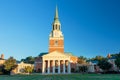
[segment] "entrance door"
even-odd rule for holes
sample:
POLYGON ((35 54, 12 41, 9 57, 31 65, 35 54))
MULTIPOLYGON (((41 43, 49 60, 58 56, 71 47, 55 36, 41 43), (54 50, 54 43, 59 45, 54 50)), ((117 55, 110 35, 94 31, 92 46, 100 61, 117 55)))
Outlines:
POLYGON ((55 73, 58 73, 58 69, 55 69, 55 73))

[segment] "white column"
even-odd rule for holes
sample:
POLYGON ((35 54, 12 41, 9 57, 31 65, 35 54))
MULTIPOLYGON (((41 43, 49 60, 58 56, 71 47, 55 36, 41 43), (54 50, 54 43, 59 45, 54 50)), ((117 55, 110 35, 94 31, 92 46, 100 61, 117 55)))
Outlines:
POLYGON ((66 69, 67 67, 67 73, 69 73, 69 62, 68 59, 66 65, 67 65, 66 69))
POLYGON ((43 60, 42 63, 42 72, 44 75, 45 71, 45 60, 43 60))
POLYGON ((60 60, 58 60, 58 73, 60 73, 60 60))
POLYGON ((94 65, 92 65, 92 72, 95 72, 94 67, 94 65))
POLYGON ((71 73, 71 64, 69 60, 68 63, 68 73, 71 73))
POLYGON ((53 71, 53 75, 55 72, 55 60, 53 60, 53 65, 52 63, 53 71))
POLYGON ((18 64, 17 72, 19 73, 19 66, 18 64))
POLYGON ((63 73, 65 73, 65 60, 63 60, 63 73))
POLYGON ((47 71, 48 75, 50 72, 50 60, 48 60, 48 64, 47 71))

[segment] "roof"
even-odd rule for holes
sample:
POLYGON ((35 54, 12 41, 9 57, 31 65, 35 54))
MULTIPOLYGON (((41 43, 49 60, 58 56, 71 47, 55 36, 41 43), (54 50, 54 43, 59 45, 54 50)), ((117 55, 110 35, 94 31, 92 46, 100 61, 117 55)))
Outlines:
POLYGON ((66 55, 74 57, 78 57, 69 52, 65 52, 66 55))
MULTIPOLYGON (((72 56, 77 57, 72 54, 73 53, 68 52, 63 53, 67 56, 72 56)), ((43 52, 39 54, 39 57, 41 57, 47 54, 49 54, 49 52, 43 52)))
POLYGON ((48 60, 53 59, 55 60, 56 59, 62 59, 66 58, 67 60, 70 59, 70 56, 65 54, 58 51, 55 51, 51 52, 48 54, 42 56, 43 59, 50 59, 48 60))
POLYGON ((43 57, 41 56, 48 54, 48 52, 43 52, 39 54, 39 57, 43 57))
POLYGON ((37 57, 35 60, 35 62, 41 62, 42 61, 42 57, 37 57))
POLYGON ((18 64, 22 61, 16 61, 17 65, 18 64))
POLYGON ((7 60, 5 59, 4 59, 0 58, 0 60, 7 60))
POLYGON ((89 60, 91 61, 87 61, 93 63, 94 64, 98 64, 99 61, 97 60, 89 60))
POLYGON ((73 56, 73 54, 68 52, 65 52, 66 55, 73 56))

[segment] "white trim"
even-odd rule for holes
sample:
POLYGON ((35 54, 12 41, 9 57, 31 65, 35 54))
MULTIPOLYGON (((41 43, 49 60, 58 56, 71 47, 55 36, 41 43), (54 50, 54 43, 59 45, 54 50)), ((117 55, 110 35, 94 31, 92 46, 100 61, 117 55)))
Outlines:
POLYGON ((63 47, 59 46, 52 46, 54 47, 49 46, 49 48, 64 48, 64 45, 63 47))
POLYGON ((64 38, 62 37, 49 37, 49 40, 56 40, 54 39, 60 40, 64 40, 64 38))

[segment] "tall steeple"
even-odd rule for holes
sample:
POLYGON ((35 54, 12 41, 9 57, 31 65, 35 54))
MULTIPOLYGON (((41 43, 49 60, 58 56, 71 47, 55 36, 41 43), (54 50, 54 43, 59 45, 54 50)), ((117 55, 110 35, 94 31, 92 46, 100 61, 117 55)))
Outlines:
POLYGON ((58 9, 56 5, 56 7, 54 19, 53 26, 53 30, 60 30, 60 26, 61 26, 59 19, 58 13, 58 9))
POLYGON ((62 53, 64 53, 64 37, 61 30, 61 25, 59 19, 58 13, 58 9, 56 5, 56 7, 54 19, 52 26, 52 30, 49 37, 49 52, 58 51, 62 53))
POLYGON ((57 20, 59 18, 58 13, 58 9, 56 5, 56 8, 54 20, 57 20))

